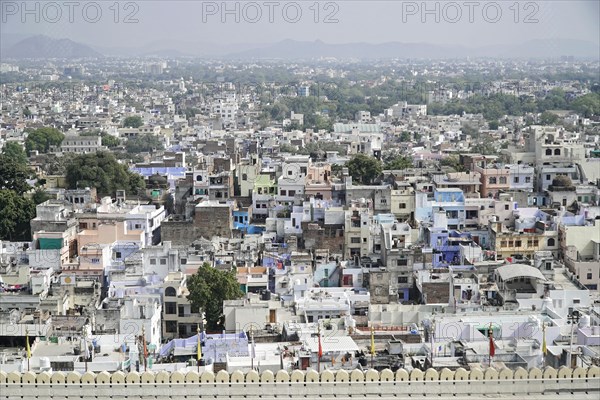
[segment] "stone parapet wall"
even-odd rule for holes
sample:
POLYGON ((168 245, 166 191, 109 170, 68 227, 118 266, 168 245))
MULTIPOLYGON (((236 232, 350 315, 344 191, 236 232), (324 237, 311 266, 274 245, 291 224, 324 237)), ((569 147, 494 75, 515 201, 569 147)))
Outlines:
POLYGON ((225 371, 196 373, 169 372, 103 372, 96 374, 89 372, 82 374, 75 372, 34 373, 0 372, 0 397, 8 399, 38 398, 42 399, 75 398, 115 399, 157 397, 175 399, 196 398, 200 393, 211 398, 309 398, 330 397, 347 398, 373 396, 416 396, 431 395, 481 398, 488 395, 525 396, 532 394, 559 396, 582 394, 600 395, 600 367, 570 369, 562 366, 559 370, 549 367, 542 370, 535 368, 528 371, 521 368, 516 370, 487 368, 483 369, 475 368, 470 371, 460 368, 455 371, 430 369, 426 371, 416 370, 409 372, 402 369, 395 372, 388 370, 378 372, 374 370, 334 371, 326 370, 320 373, 313 370, 288 372, 281 370, 276 372, 266 371, 261 374, 254 371, 245 374, 237 370, 230 374, 225 371))

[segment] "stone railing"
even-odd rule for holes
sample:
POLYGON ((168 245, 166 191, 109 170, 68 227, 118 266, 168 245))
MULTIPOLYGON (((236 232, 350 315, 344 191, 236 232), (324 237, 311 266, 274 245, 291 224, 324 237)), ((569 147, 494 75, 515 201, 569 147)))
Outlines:
POLYGON ((112 373, 43 372, 38 374, 0 371, 0 392, 3 398, 63 398, 70 396, 81 398, 109 399, 116 398, 140 398, 162 394, 165 398, 180 399, 197 397, 200 389, 203 396, 231 398, 241 396, 245 398, 307 397, 312 398, 337 396, 343 398, 373 396, 422 395, 452 395, 477 398, 487 395, 516 395, 525 396, 529 394, 559 395, 588 393, 594 396, 600 392, 600 367, 593 367, 572 369, 564 367, 557 370, 551 367, 543 369, 533 368, 528 371, 522 368, 513 370, 505 368, 498 370, 491 368, 484 369, 474 368, 469 371, 460 368, 455 371, 444 369, 438 371, 433 369, 408 371, 401 369, 395 372, 386 369, 380 372, 374 370, 332 371, 326 370, 320 373, 314 370, 289 372, 282 370, 276 372, 266 371, 261 374, 253 371, 244 374, 238 370, 230 374, 225 371, 198 373, 194 371, 188 372, 125 372, 119 371, 112 373))

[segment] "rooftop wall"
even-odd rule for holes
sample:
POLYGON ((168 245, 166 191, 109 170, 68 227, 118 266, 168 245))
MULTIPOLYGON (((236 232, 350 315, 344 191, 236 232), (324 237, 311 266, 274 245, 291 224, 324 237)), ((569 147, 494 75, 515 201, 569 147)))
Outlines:
POLYGON ((402 393, 405 397, 431 395, 441 396, 450 394, 466 397, 481 398, 492 394, 518 396, 537 394, 556 396, 575 394, 594 394, 600 392, 600 367, 594 366, 587 369, 581 368, 571 369, 564 367, 558 370, 548 367, 543 370, 535 368, 528 371, 522 368, 514 370, 489 368, 485 369, 474 368, 470 371, 460 368, 455 371, 444 369, 439 372, 433 369, 407 371, 403 369, 393 372, 389 370, 346 371, 342 370, 335 372, 327 370, 320 373, 313 370, 288 372, 281 370, 277 372, 266 371, 259 375, 255 370, 244 374, 238 370, 230 374, 225 371, 196 373, 168 372, 93 373, 61 372, 35 374, 30 372, 21 373, 0 371, 0 391, 5 399, 40 398, 64 398, 68 396, 100 399, 153 397, 160 393, 162 398, 180 399, 197 397, 199 392, 204 396, 215 398, 221 397, 228 398, 239 396, 246 398, 303 398, 336 397, 395 396, 402 393))

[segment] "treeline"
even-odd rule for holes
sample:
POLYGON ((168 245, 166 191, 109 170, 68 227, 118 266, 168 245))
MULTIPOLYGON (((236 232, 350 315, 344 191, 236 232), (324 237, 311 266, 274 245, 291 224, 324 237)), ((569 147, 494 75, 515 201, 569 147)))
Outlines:
POLYGON ((536 100, 528 96, 517 96, 505 94, 493 94, 488 96, 476 95, 466 100, 453 100, 446 103, 433 103, 428 106, 428 113, 432 115, 447 115, 467 113, 472 114, 481 114, 489 121, 498 120, 505 115, 520 116, 530 113, 542 113, 549 110, 572 110, 580 115, 588 118, 594 115, 600 115, 600 93, 594 92, 575 98, 570 97, 561 89, 554 89, 545 98, 536 100))

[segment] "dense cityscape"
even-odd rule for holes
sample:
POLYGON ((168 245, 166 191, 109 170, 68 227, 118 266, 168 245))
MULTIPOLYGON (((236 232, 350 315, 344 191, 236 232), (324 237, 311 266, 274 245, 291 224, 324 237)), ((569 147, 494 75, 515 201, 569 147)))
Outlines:
MULTIPOLYGON (((352 393, 329 391, 328 382, 367 382, 411 381, 413 393, 432 394, 433 387, 414 387, 414 380, 512 380, 503 390, 519 390, 528 381, 532 394, 563 393, 596 397, 600 365, 600 60, 567 57, 545 60, 473 58, 452 60, 392 59, 369 61, 323 58, 316 60, 212 60, 183 57, 107 57, 5 60, 0 65, 0 380, 1 389, 39 398, 75 396, 64 384, 95 385, 99 398, 112 398, 106 385, 205 384, 207 396, 259 396, 248 382, 320 382, 327 394, 350 398, 352 393), (62 393, 31 384, 62 385, 62 393)), ((118 392, 124 396, 164 398, 148 392, 118 392)), ((479 393, 477 384, 460 390, 456 381, 453 393, 479 393)), ((304 396, 315 397, 308 383, 303 383, 304 396)))

